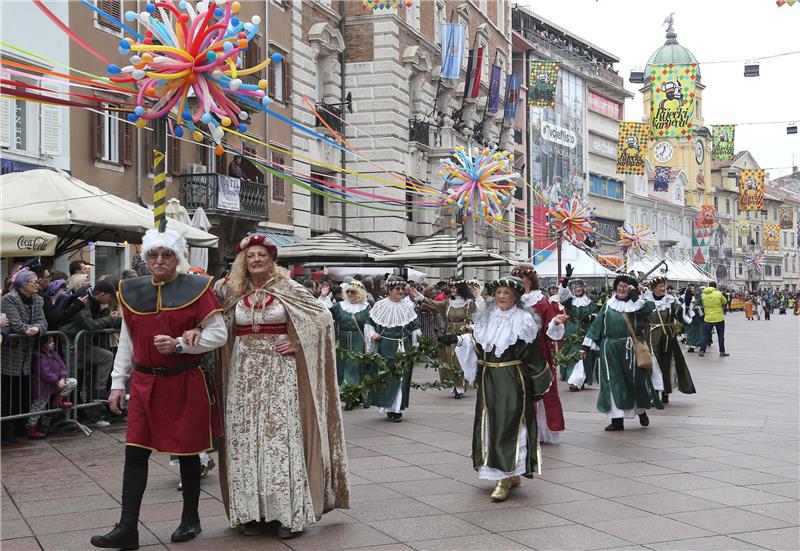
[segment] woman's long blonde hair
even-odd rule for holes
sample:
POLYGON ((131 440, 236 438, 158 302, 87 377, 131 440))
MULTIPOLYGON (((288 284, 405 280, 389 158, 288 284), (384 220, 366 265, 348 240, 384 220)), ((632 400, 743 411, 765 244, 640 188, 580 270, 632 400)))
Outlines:
MULTIPOLYGON (((224 308, 226 311, 233 307, 241 298, 255 290, 255 287, 247 269, 247 260, 246 262, 247 249, 243 249, 236 257, 232 265, 229 279, 224 290, 224 308)), ((281 281, 285 281, 290 279, 288 271, 280 266, 274 261, 268 273, 268 280, 273 278, 276 282, 281 281)))

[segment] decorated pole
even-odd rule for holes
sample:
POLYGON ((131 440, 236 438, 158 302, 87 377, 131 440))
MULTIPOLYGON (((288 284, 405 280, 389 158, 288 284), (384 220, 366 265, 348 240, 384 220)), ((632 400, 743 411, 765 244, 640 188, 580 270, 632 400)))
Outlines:
POLYGON ((561 277, 562 270, 561 266, 562 254, 563 230, 559 230, 557 234, 557 239, 556 243, 557 247, 557 280, 556 285, 560 284, 562 275, 561 277))
POLYGON ((158 150, 153 150, 154 156, 153 161, 154 183, 154 225, 162 234, 166 229, 167 222, 166 213, 166 173, 164 168, 159 166, 164 164, 164 153, 158 150))
POLYGON ((462 280, 465 279, 465 275, 463 257, 463 247, 465 240, 464 221, 457 223, 457 240, 456 263, 456 279, 462 280))

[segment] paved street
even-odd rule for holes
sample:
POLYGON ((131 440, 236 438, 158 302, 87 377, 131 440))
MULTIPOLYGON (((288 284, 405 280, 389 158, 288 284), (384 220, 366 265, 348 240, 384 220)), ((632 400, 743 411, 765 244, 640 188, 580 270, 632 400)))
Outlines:
MULTIPOLYGON (((474 394, 458 402, 439 392, 416 392, 402 424, 389 423, 373 409, 345 413, 353 502, 350 510, 332 512, 302 537, 285 542, 270 537, 246 538, 227 528, 215 472, 205 480, 201 511, 204 531, 200 539, 175 549, 370 549, 375 551, 453 549, 721 549, 800 549, 798 499, 798 370, 800 317, 775 315, 771 321, 746 322, 740 312, 728 316, 727 341, 732 357, 720 359, 715 348, 704 359, 687 353, 698 395, 676 395, 665 411, 652 413, 650 427, 643 429, 629 420, 625 433, 604 433, 605 417, 595 411, 596 390, 561 394, 568 426, 560 445, 543 447, 543 476, 516 488, 507 502, 499 504, 489 501, 490 483, 478 481, 469 460, 474 394)), ((2 549, 86 550, 90 534, 105 532, 118 519, 122 469, 124 426, 91 435, 63 435, 2 450, 2 549)), ((176 491, 177 469, 160 456, 151 463, 150 482, 143 506, 140 530, 142 549, 170 548, 169 536, 181 514, 180 493, 176 491)))

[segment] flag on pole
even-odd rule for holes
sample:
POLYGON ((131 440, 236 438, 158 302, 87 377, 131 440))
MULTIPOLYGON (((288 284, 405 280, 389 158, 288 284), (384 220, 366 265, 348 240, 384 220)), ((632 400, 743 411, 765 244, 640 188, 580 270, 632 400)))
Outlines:
POLYGON ((167 220, 166 217, 166 172, 163 166, 159 167, 164 164, 164 153, 158 150, 153 150, 154 155, 153 160, 154 186, 154 226, 159 232, 163 233, 166 229, 167 220))
POLYGON ((467 70, 467 77, 465 81, 465 90, 464 95, 465 99, 474 99, 479 97, 481 73, 484 47, 478 47, 470 50, 469 60, 467 70))
POLYGON ((493 114, 497 112, 499 107, 499 98, 501 75, 501 67, 497 65, 493 64, 491 68, 490 79, 489 92, 487 108, 488 113, 492 113, 493 114))
POLYGON ((466 25, 455 23, 442 23, 441 28, 442 46, 441 50, 442 54, 442 65, 440 79, 451 79, 458 80, 460 77, 461 64, 464 48, 466 25))
POLYGON ((505 104, 504 108, 505 112, 505 118, 510 119, 514 119, 517 113, 520 96, 521 82, 522 77, 521 74, 510 74, 507 78, 506 87, 505 104))

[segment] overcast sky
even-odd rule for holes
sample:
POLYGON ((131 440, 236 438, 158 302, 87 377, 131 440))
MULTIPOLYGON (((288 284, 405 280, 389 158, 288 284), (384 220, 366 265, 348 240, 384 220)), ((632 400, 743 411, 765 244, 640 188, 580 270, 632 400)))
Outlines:
MULTIPOLYGON (((625 116, 626 120, 640 120, 642 116, 642 96, 628 79, 631 68, 644 66, 650 55, 665 42, 664 19, 673 11, 678 42, 692 51, 700 63, 704 90, 704 116, 706 125, 734 123, 782 121, 800 121, 800 54, 760 61, 760 78, 744 78, 742 60, 800 50, 800 5, 778 7, 773 0, 515 0, 521 5, 617 56, 621 61, 617 66, 628 90, 636 93, 636 98, 626 101, 625 116), (738 60, 733 63, 707 64, 703 61, 738 60)), ((773 178, 788 173, 793 165, 800 165, 800 134, 786 135, 786 123, 772 125, 738 125, 735 137, 736 151, 749 150, 773 178)))

